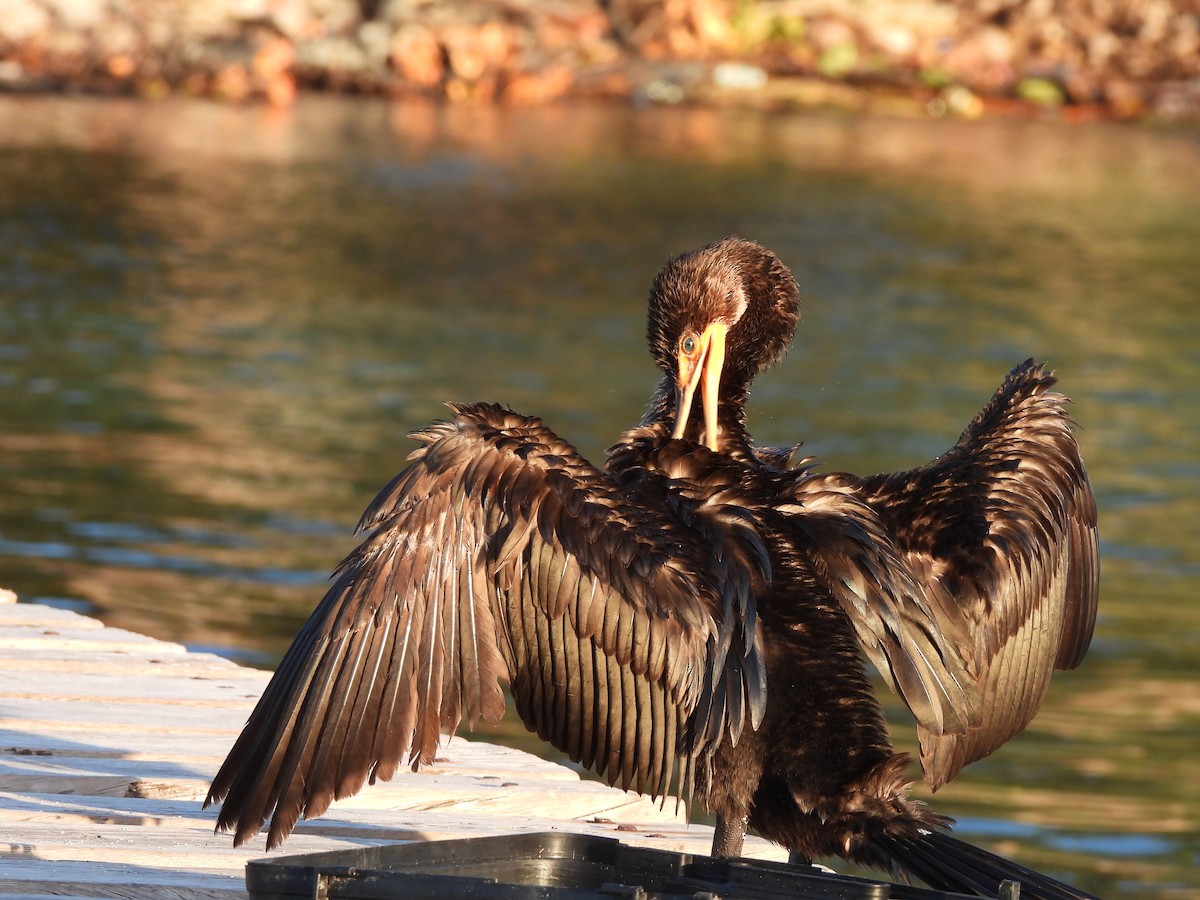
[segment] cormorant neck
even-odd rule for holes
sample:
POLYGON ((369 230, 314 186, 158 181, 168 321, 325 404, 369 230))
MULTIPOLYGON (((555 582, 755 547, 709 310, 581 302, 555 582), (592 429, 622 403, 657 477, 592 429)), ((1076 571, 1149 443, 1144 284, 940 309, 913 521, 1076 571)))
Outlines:
MULTIPOLYGON (((749 394, 748 387, 733 384, 721 384, 718 411, 718 451, 737 457, 751 454, 751 441, 745 425, 745 405, 749 394)), ((661 427, 669 436, 676 420, 676 392, 673 377, 664 375, 651 397, 640 425, 661 427)), ((684 438, 698 444, 703 444, 704 419, 701 397, 697 391, 684 438)))

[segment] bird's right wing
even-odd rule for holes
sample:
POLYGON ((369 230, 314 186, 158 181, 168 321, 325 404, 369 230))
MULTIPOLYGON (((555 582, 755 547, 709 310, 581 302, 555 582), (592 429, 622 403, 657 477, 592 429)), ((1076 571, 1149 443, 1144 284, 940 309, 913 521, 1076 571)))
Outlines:
POLYGON ((206 803, 223 800, 218 829, 236 829, 235 844, 247 840, 270 818, 268 848, 286 838, 301 815, 312 817, 375 778, 389 779, 403 763, 431 762, 443 731, 502 717, 507 684, 525 725, 613 784, 657 796, 689 794, 695 767, 706 765, 714 740, 741 732, 743 718, 762 708, 765 688, 755 634, 753 597, 728 595, 750 590, 751 577, 715 579, 708 542, 697 542, 677 515, 640 503, 541 424, 496 405, 452 406, 455 418, 414 434, 423 445, 410 456, 410 465, 372 502, 359 526, 372 532, 342 565, 328 592, 289 650, 213 783, 206 803))

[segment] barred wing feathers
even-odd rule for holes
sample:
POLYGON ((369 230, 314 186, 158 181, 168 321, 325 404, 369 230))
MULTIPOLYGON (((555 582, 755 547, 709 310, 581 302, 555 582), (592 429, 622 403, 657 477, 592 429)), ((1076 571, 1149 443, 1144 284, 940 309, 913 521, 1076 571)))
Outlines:
POLYGON ((935 789, 953 778, 962 767, 988 754, 1024 729, 1039 708, 1053 670, 1078 666, 1090 643, 1096 619, 1099 571, 1096 504, 1061 395, 1051 390, 1057 379, 1042 365, 1030 360, 1015 368, 951 450, 928 465, 909 472, 856 479, 865 500, 880 513, 912 571, 924 584, 927 600, 979 688, 975 721, 965 734, 939 733, 920 727, 921 756, 927 782, 935 789))
POLYGON ((734 598, 712 575, 708 547, 689 539, 686 525, 666 511, 638 502, 535 419, 483 404, 451 407, 455 418, 413 435, 421 443, 406 468, 369 506, 359 527, 372 532, 338 569, 334 583, 289 650, 214 781, 206 803, 223 800, 218 829, 234 829, 239 844, 271 820, 266 846, 274 847, 290 833, 300 816, 319 816, 334 799, 354 794, 368 780, 391 778, 401 765, 432 762, 442 732, 502 717, 506 684, 526 726, 613 784, 657 796, 690 794, 694 771, 706 765, 714 739, 741 731, 740 711, 762 707, 757 651, 728 652, 731 645, 754 644, 754 598, 734 598), (724 621, 729 610, 739 610, 739 622, 724 621))

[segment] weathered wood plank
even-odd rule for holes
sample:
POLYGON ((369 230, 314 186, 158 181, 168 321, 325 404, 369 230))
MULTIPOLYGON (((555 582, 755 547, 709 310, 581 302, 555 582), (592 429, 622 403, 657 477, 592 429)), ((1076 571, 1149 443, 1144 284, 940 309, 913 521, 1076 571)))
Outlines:
MULTIPOLYGON (((183 654, 187 651, 180 645, 163 642, 120 629, 93 629, 74 627, 44 627, 28 625, 13 626, 6 623, 0 633, 0 649, 21 650, 25 652, 48 650, 59 654, 76 650, 92 650, 101 649, 116 653, 139 653, 161 655, 183 654)), ((0 607, 1 611, 13 607, 0 607)))
MULTIPOLYGON (((0 718, 0 755, 53 757, 57 755, 76 757, 179 760, 184 759, 223 759, 237 733, 232 729, 195 733, 158 733, 150 743, 131 723, 124 729, 105 733, 102 745, 96 743, 96 731, 78 724, 36 722, 0 718)), ((0 696, 0 709, 5 703, 0 696)))
MULTIPOLYGON (((194 900, 243 900, 244 863, 262 855, 261 842, 235 849, 227 835, 213 835, 217 811, 200 809, 209 783, 270 676, 209 654, 190 654, 180 646, 113 629, 70 612, 11 603, 0 590, 0 816, 0 898, 74 896, 82 900, 194 900)), ((562 830, 619 837, 629 843, 697 853, 708 852, 712 829, 688 825, 677 808, 579 778, 573 770, 516 750, 460 739, 448 741, 435 763, 416 774, 406 771, 337 804, 318 820, 301 823, 284 848, 285 855, 384 842, 483 836, 527 831, 562 830)), ((783 851, 751 839, 747 852, 781 860, 783 851)))
MULTIPOLYGON (((241 701, 235 715, 222 721, 219 717, 210 715, 195 703, 138 703, 125 700, 111 700, 89 699, 72 702, 48 703, 41 699, 10 695, 3 697, 3 716, 0 720, 0 728, 11 727, 15 721, 38 723, 40 727, 87 724, 99 728, 127 726, 133 724, 149 733, 179 729, 195 732, 222 731, 237 733, 249 707, 241 701)), ((214 696, 214 708, 220 709, 221 699, 214 696)))
MULTIPOLYGON (((172 826, 195 828, 207 836, 212 833, 216 820, 216 810, 202 810, 199 803, 172 798, 142 798, 22 793, 0 794, 0 829, 6 824, 17 827, 18 823, 44 824, 86 829, 95 824, 137 825, 152 828, 172 826)), ((303 821, 298 825, 297 834, 314 834, 328 823, 338 823, 339 828, 349 827, 373 829, 386 826, 390 822, 405 822, 408 829, 413 821, 460 822, 465 818, 461 813, 446 805, 433 809, 387 807, 350 802, 337 804, 319 819, 303 821)), ((600 810, 624 799, 631 802, 623 807, 631 812, 624 820, 613 820, 615 824, 632 823, 655 831, 667 826, 684 827, 681 819, 664 819, 655 804, 632 806, 636 796, 615 792, 616 802, 603 787, 590 782, 580 782, 580 791, 597 797, 596 812, 580 822, 593 818, 606 818, 600 810)), ((565 823, 557 814, 550 816, 548 807, 529 819, 548 826, 565 823)), ((698 828, 688 829, 704 839, 709 837, 705 830, 698 828)), ((484 818, 471 816, 470 822, 482 822, 484 818)))
POLYGON ((231 889, 190 887, 182 888, 172 885, 134 885, 118 883, 110 884, 88 884, 85 893, 76 893, 81 889, 79 885, 68 882, 43 881, 35 882, 19 882, 0 880, 0 895, 6 900, 45 900, 49 896, 59 900, 149 900, 246 900, 248 894, 244 888, 231 889))
MULTIPOLYGON (((157 734, 149 746, 141 733, 133 729, 119 735, 105 735, 104 747, 94 745, 95 733, 84 729, 61 729, 52 734, 38 734, 24 729, 0 728, 0 767, 6 762, 25 772, 28 768, 15 766, 16 761, 40 760, 48 765, 89 765, 93 771, 129 771, 123 767, 112 768, 110 761, 133 763, 141 761, 184 767, 209 779, 214 774, 231 746, 235 732, 227 731, 208 734, 157 734)), ((402 780, 440 774, 508 778, 523 776, 546 781, 579 781, 579 775, 572 769, 520 751, 481 742, 455 738, 444 745, 436 761, 416 774, 403 770, 390 782, 381 782, 368 790, 383 790, 404 784, 402 780)))
MULTIPOLYGON (((529 772, 510 771, 503 777, 497 774, 475 775, 420 773, 403 773, 392 781, 371 786, 341 803, 345 808, 430 809, 449 807, 499 810, 522 814, 529 808, 531 792, 543 809, 549 803, 563 816, 572 817, 634 803, 646 804, 648 817, 660 821, 665 815, 655 804, 638 795, 614 791, 590 781, 583 781, 568 770, 565 776, 551 780, 529 772)), ((172 763, 159 763, 151 760, 89 759, 49 762, 40 758, 0 759, 0 792, 126 797, 153 799, 176 798, 203 801, 211 781, 211 772, 189 772, 172 763)))
MULTIPOLYGON (((235 707, 238 711, 234 718, 243 720, 263 690, 267 679, 228 677, 228 673, 197 674, 166 670, 160 667, 135 678, 128 672, 116 668, 109 672, 82 671, 64 672, 37 671, 18 685, 10 681, 0 688, 0 697, 44 703, 57 702, 102 702, 141 703, 163 702, 176 706, 201 705, 215 709, 235 707)), ((11 678, 15 678, 18 667, 9 665, 0 657, 0 665, 11 678)))
MULTIPOLYGON (((155 654, 152 647, 146 652, 113 653, 102 649, 74 649, 68 652, 59 652, 53 648, 41 650, 36 654, 22 652, 20 647, 0 648, 0 666, 6 671, 23 671, 67 675, 77 672, 92 674, 113 673, 127 677, 219 677, 264 686, 271 676, 269 672, 240 666, 232 661, 209 653, 155 654)), ((0 630, 5 627, 0 616, 0 630)))
MULTIPOLYGON (((212 746, 216 752, 208 754, 188 748, 176 756, 148 750, 138 754, 113 753, 102 747, 91 753, 82 753, 68 745, 57 752, 29 753, 0 748, 0 777, 19 777, 31 773, 68 778, 80 775, 116 775, 133 779, 187 780, 197 777, 209 782, 228 750, 228 743, 213 741, 212 746)), ((481 753, 475 748, 489 745, 455 741, 454 747, 418 773, 402 771, 391 780, 369 787, 368 791, 404 790, 423 783, 435 784, 470 778, 503 779, 536 778, 541 781, 580 782, 579 776, 573 770, 539 759, 529 763, 527 755, 481 753), (472 748, 471 752, 458 752, 459 746, 472 748)), ((467 781, 453 781, 458 786, 466 785, 467 781)))
MULTIPOLYGON (((517 820, 510 817, 464 816, 449 811, 371 811, 322 816, 319 820, 301 823, 284 848, 273 852, 272 856, 293 855, 319 850, 345 848, 417 840, 445 839, 540 831, 566 831, 618 838, 630 844, 705 854, 712 836, 704 830, 670 823, 616 822, 598 816, 591 820, 570 822, 566 828, 562 819, 533 815, 517 820)), ((192 872, 240 874, 246 860, 264 857, 261 840, 235 849, 226 835, 214 835, 209 823, 165 818, 149 823, 96 822, 92 828, 64 828, 64 823, 23 822, 15 846, 36 849, 37 859, 31 853, 19 854, 11 861, 0 858, 11 871, 10 877, 18 877, 24 866, 35 866, 43 872, 48 861, 67 863, 78 859, 81 846, 85 844, 91 861, 123 862, 156 871, 174 866, 184 859, 192 872)))

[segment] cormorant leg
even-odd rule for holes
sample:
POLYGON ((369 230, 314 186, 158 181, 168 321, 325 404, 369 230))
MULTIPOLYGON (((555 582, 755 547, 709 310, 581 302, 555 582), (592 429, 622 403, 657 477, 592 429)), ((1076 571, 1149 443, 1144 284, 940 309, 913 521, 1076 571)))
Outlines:
POLYGON ((717 815, 712 850, 712 857, 739 857, 742 852, 745 834, 748 824, 748 815, 744 815, 731 820, 722 815, 717 815))

